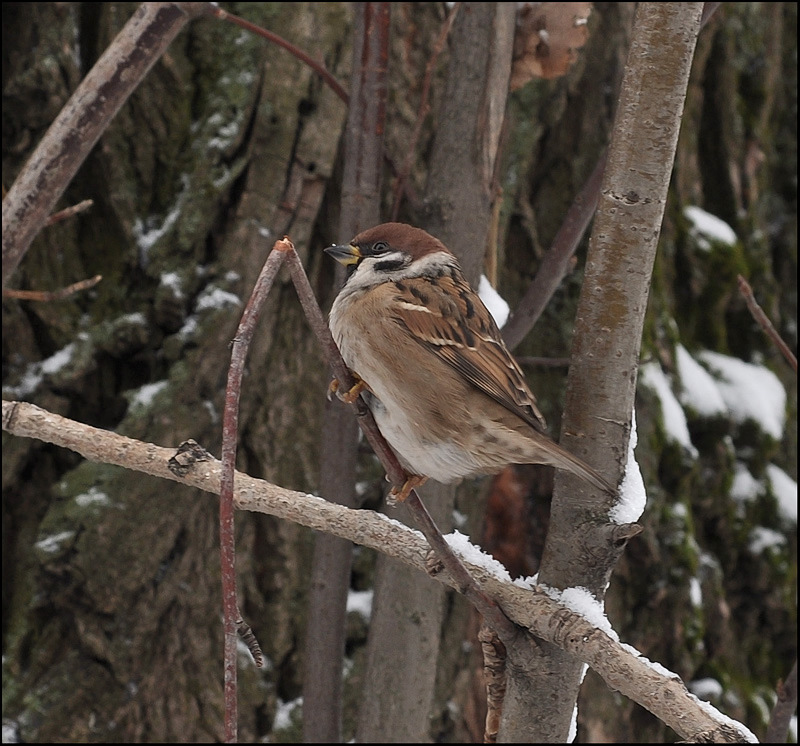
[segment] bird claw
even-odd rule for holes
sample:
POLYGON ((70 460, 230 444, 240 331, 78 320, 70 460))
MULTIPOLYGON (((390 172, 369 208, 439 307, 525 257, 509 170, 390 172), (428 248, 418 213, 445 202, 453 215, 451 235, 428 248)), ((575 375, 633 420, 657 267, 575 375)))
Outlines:
POLYGON ((400 488, 392 487, 387 498, 388 505, 394 505, 398 502, 404 502, 412 490, 419 486, 422 486, 428 479, 428 477, 419 475, 407 475, 407 479, 400 488))
POLYGON ((329 401, 334 394, 342 401, 349 404, 354 403, 358 398, 360 394, 366 387, 364 381, 354 375, 356 382, 353 387, 343 393, 339 392, 340 384, 338 379, 334 378, 329 385, 327 397, 329 401))

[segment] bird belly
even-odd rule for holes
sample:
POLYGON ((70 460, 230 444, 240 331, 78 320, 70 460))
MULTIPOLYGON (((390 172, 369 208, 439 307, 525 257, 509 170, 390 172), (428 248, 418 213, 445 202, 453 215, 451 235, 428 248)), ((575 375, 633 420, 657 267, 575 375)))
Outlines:
POLYGON ((389 397, 388 403, 371 394, 367 399, 381 433, 395 452, 402 465, 406 470, 415 474, 422 475, 443 483, 452 483, 475 473, 476 469, 469 454, 454 441, 437 439, 428 434, 422 425, 411 417, 389 397))

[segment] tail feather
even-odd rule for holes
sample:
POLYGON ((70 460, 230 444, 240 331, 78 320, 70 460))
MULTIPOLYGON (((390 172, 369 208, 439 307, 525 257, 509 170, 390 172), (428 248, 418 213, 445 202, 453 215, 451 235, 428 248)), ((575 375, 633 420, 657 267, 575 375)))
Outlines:
POLYGON ((568 471, 583 479, 612 496, 618 496, 618 489, 613 486, 594 469, 579 458, 575 456, 556 443, 552 443, 549 453, 549 463, 555 467, 568 471))

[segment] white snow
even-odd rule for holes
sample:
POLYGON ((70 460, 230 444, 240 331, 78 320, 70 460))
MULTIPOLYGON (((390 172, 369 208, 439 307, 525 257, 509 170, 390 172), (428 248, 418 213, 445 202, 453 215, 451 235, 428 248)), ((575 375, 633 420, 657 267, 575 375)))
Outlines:
POLYGON ((763 366, 747 363, 737 358, 710 351, 699 352, 700 359, 718 376, 717 384, 721 395, 734 421, 740 424, 748 420, 754 421, 762 431, 778 440, 782 438, 785 420, 786 393, 780 381, 774 373, 763 366))
POLYGON ((618 643, 619 639, 606 616, 602 605, 588 589, 579 586, 567 588, 562 591, 540 584, 541 589, 553 600, 583 617, 595 627, 601 630, 618 643))
POLYGON ((168 381, 163 380, 153 383, 144 385, 138 389, 133 390, 127 394, 130 403, 130 407, 141 406, 147 407, 151 405, 155 397, 168 386, 168 381))
POLYGON ((176 334, 183 340, 187 340, 193 337, 198 328, 197 316, 188 316, 182 327, 176 334))
POLYGON ((690 682, 687 687, 691 693, 695 695, 699 699, 707 701, 713 700, 717 700, 723 695, 723 688, 720 682, 713 678, 702 678, 690 682))
POLYGON ((616 504, 609 512, 609 518, 613 523, 622 524, 635 522, 640 518, 645 509, 647 497, 646 490, 640 468, 636 460, 634 451, 638 442, 638 436, 635 409, 632 413, 632 423, 628 449, 628 455, 623 479, 619 489, 619 498, 616 504))
POLYGON ((731 498, 740 503, 744 503, 756 499, 762 490, 762 486, 760 482, 754 478, 744 463, 738 460, 734 466, 734 477, 729 494, 731 498))
MULTIPOLYGON (((17 386, 4 387, 5 395, 16 399, 20 399, 32 393, 38 386, 46 375, 54 375, 70 363, 76 348, 76 343, 72 342, 56 352, 51 356, 42 361, 30 364, 26 369, 17 386)), ((82 333, 80 337, 86 337, 82 333)))
POLYGON ((669 381, 658 363, 652 362, 641 365, 639 373, 639 380, 646 386, 655 392, 660 401, 665 431, 668 438, 684 447, 693 458, 698 458, 698 453, 691 441, 684 411, 673 392, 669 381))
POLYGON ((576 703, 573 710, 569 731, 566 742, 569 743, 573 743, 577 734, 577 728, 578 708, 576 703))
POLYGON ((738 731, 745 742, 754 743, 759 743, 759 741, 753 733, 745 726, 741 723, 727 716, 712 705, 699 699, 694 695, 690 693, 689 696, 694 698, 702 709, 713 719, 738 731))
POLYGON ((231 305, 236 306, 241 305, 241 300, 234 294, 214 286, 209 286, 199 295, 196 305, 198 311, 209 309, 223 308, 227 305, 231 305))
POLYGON ((4 720, 2 724, 2 744, 11 743, 20 743, 21 741, 19 730, 19 724, 16 722, 4 720))
POLYGON ((100 490, 96 487, 92 485, 87 492, 79 494, 75 497, 75 501, 79 507, 85 507, 91 505, 96 505, 101 506, 110 504, 110 500, 108 495, 100 490))
POLYGON ((510 309, 508 304, 492 286, 486 277, 482 275, 479 283, 478 294, 494 319, 498 327, 502 328, 506 322, 510 313, 510 309))
POLYGON ((72 539, 75 535, 75 531, 68 530, 48 536, 36 542, 35 547, 40 550, 49 554, 52 554, 58 552, 65 541, 72 539))
POLYGON ((183 284, 179 274, 176 272, 169 272, 161 275, 159 279, 160 280, 160 284, 172 290, 176 298, 184 298, 183 284))
POLYGON ((766 474, 770 484, 772 491, 775 496, 778 503, 779 512, 782 518, 793 523, 797 524, 797 483, 784 471, 773 464, 768 464, 766 468, 766 474))
POLYGON ((712 242, 722 243, 733 247, 737 240, 736 234, 732 228, 722 220, 696 206, 686 206, 684 210, 684 215, 693 224, 689 232, 695 239, 699 247, 705 250, 710 250, 712 242))
POLYGON ((133 232, 138 248, 140 259, 146 267, 150 250, 176 223, 181 213, 181 201, 176 205, 159 224, 158 218, 150 217, 145 220, 138 218, 134 219, 133 232))
POLYGON ((680 400, 683 405, 691 408, 701 416, 710 417, 722 414, 727 414, 727 408, 716 381, 691 355, 683 345, 678 344, 676 348, 676 357, 677 371, 681 382, 680 400))
POLYGON ((698 608, 702 607, 702 602, 703 600, 701 583, 697 577, 691 577, 689 583, 689 593, 690 601, 693 607, 698 608))
POLYGON ((751 531, 750 536, 749 551, 754 554, 760 554, 767 549, 777 549, 781 547, 786 543, 786 539, 783 535, 776 531, 762 526, 757 526, 751 531))
POLYGON ((302 706, 303 701, 303 697, 299 697, 294 700, 287 702, 278 699, 276 714, 273 723, 272 731, 286 729, 292 726, 292 714, 295 709, 302 706))
POLYGON ((361 615, 367 622, 371 616, 373 598, 373 590, 361 591, 355 591, 351 590, 348 594, 346 605, 346 612, 355 612, 361 615))
POLYGON ((455 530, 444 537, 453 552, 463 560, 480 568, 493 575, 502 581, 511 582, 510 574, 500 562, 477 546, 471 543, 469 537, 455 530))

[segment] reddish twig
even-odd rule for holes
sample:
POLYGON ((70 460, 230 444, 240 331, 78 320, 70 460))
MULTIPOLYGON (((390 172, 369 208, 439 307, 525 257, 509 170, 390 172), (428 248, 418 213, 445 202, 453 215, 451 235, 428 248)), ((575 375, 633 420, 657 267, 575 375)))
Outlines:
POLYGON ((238 608, 235 565, 235 545, 233 491, 238 429, 238 414, 242 375, 247 354, 261 309, 289 249, 293 250, 292 243, 285 238, 276 242, 263 267, 243 314, 232 345, 231 362, 228 374, 223 422, 222 465, 220 499, 220 549, 223 607, 224 651, 224 699, 225 703, 224 726, 226 744, 236 742, 238 713, 237 696, 237 634, 241 620, 238 608))
POLYGON ((90 208, 94 204, 92 199, 86 199, 77 204, 76 204, 50 215, 45 224, 47 226, 49 226, 67 219, 90 208))
POLYGON ((756 300, 753 293, 752 288, 742 275, 738 275, 738 282, 739 290, 745 301, 752 315, 765 333, 772 341, 781 352, 786 360, 788 361, 795 373, 797 373, 797 359, 775 328, 756 300))
MULTIPOLYGON (((388 87, 388 61, 390 45, 391 3, 355 3, 354 11, 352 63, 349 85, 351 93, 343 139, 342 196, 338 238, 345 241, 365 228, 380 222, 380 201, 388 87)), ((352 573, 352 544, 331 534, 323 533, 315 537, 311 567, 305 635, 305 659, 302 694, 304 706, 302 740, 307 743, 336 742, 342 741, 343 693, 342 669, 347 633, 347 594, 352 573)), ((319 479, 321 498, 353 508, 361 503, 355 489, 358 460, 358 425, 349 408, 336 401, 325 407, 321 424, 319 479)), ((337 265, 335 278, 344 280, 344 267, 337 265)))
POLYGON ((442 27, 432 50, 425 72, 420 97, 420 104, 414 128, 402 167, 397 175, 394 202, 391 213, 391 220, 396 222, 398 215, 401 201, 406 192, 406 186, 412 167, 414 155, 424 121, 430 111, 429 96, 432 77, 435 65, 444 46, 462 2, 456 2, 451 9, 442 27))
POLYGON ((222 20, 231 22, 245 29, 263 37, 287 50, 294 56, 312 68, 339 97, 345 104, 349 104, 349 97, 347 93, 338 81, 327 69, 322 63, 316 60, 293 44, 274 33, 233 14, 227 12, 220 8, 215 6, 211 12, 216 17, 222 20))
MULTIPOLYGON (((461 592, 471 601, 489 625, 493 627, 502 641, 511 641, 517 628, 506 616, 498 604, 481 589, 449 546, 416 492, 412 490, 405 502, 419 524, 424 535, 461 592)), ((334 374, 342 391, 350 390, 355 384, 355 380, 342 358, 319 307, 299 258, 293 248, 287 254, 287 264, 304 312, 334 374)), ((409 476, 399 463, 396 456, 380 432, 370 410, 362 398, 358 397, 354 403, 359 424, 368 441, 381 462, 391 483, 399 489, 407 481, 409 476)))
POLYGON ((78 292, 92 288, 102 280, 102 275, 97 275, 92 278, 77 282, 55 291, 42 291, 7 289, 3 289, 2 293, 3 297, 26 300, 45 302, 60 300, 64 299, 78 292))

